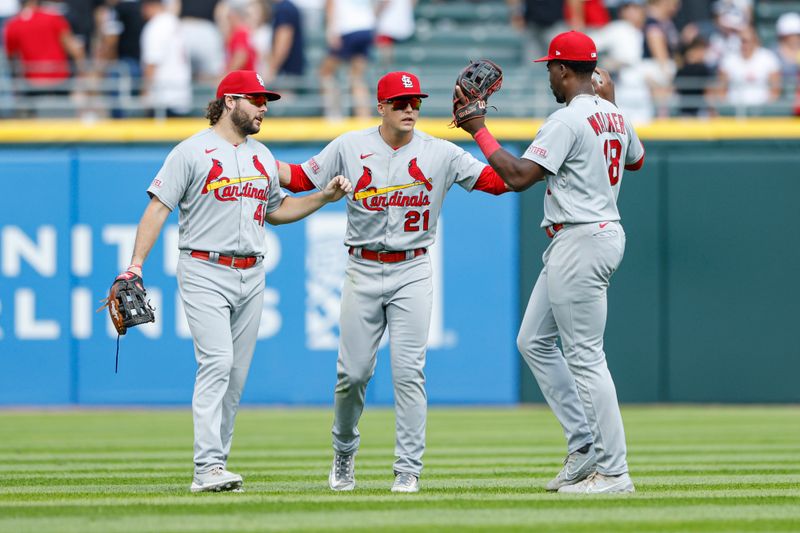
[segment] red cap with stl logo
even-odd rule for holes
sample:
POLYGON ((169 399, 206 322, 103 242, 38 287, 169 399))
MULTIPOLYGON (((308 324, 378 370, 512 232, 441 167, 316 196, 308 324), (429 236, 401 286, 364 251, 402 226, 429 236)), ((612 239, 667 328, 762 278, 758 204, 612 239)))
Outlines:
POLYGON ((385 75, 378 81, 377 90, 377 99, 379 102, 399 97, 408 96, 415 96, 425 98, 429 95, 421 92, 421 88, 419 80, 415 75, 408 72, 399 71, 397 72, 391 72, 385 75))
POLYGON ((281 98, 280 94, 267 90, 262 78, 255 71, 243 70, 237 70, 229 73, 222 79, 217 89, 216 96, 217 99, 221 98, 226 94, 265 94, 268 101, 273 101, 281 98))
POLYGON ((597 61, 597 53, 595 43, 589 36, 577 31, 569 31, 560 34, 553 38, 549 46, 548 55, 533 61, 538 62, 556 60, 567 61, 590 62, 597 61))

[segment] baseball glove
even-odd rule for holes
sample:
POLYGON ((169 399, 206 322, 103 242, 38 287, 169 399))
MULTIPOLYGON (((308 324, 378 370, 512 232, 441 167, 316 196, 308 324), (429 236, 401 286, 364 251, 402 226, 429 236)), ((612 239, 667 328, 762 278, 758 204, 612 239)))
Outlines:
POLYGON ((453 96, 453 119, 451 126, 459 127, 468 121, 485 116, 488 98, 501 87, 503 74, 501 68, 496 64, 486 59, 482 59, 477 61, 473 61, 461 71, 456 80, 456 86, 460 88, 463 95, 461 99, 455 90, 453 96))
POLYGON ((98 311, 107 307, 113 324, 119 335, 125 335, 129 327, 133 327, 144 323, 155 322, 154 309, 146 298, 146 291, 144 287, 142 278, 132 272, 128 271, 119 275, 112 284, 107 298, 103 300, 104 304, 98 311))

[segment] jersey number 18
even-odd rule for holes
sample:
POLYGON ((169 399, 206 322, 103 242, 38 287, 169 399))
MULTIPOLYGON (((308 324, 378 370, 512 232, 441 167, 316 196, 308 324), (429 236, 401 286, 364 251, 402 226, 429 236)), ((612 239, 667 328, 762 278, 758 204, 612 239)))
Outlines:
POLYGON ((604 141, 604 153, 608 167, 608 173, 611 186, 615 186, 619 182, 620 174, 620 159, 622 148, 620 141, 616 139, 613 139, 604 141))

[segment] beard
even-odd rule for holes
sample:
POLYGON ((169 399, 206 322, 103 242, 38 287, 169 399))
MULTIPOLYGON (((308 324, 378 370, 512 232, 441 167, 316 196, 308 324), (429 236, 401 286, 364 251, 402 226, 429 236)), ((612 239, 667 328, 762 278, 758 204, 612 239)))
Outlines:
POLYGON ((254 117, 250 117, 237 106, 231 111, 231 121, 233 125, 242 136, 252 135, 257 133, 261 130, 259 125, 254 124, 254 117))
POLYGON ((559 94, 551 85, 551 90, 554 96, 557 103, 562 104, 566 102, 566 99, 563 94, 559 94))

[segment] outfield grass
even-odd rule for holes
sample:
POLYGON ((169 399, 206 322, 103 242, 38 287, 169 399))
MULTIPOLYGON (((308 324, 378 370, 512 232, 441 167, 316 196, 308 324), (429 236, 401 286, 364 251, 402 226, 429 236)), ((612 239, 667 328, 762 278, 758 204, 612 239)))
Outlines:
POLYGON ((550 412, 543 408, 478 409, 432 409, 429 417, 426 465, 420 494, 391 494, 394 414, 386 409, 368 409, 361 423, 362 448, 356 460, 357 488, 353 493, 333 493, 326 487, 330 459, 330 409, 245 409, 240 413, 229 468, 245 476, 246 493, 190 494, 192 431, 190 410, 51 411, 0 411, 0 533, 45 532, 309 531, 314 530, 384 531, 800 531, 800 407, 699 407, 628 407, 623 410, 628 435, 629 461, 637 492, 628 496, 571 496, 546 493, 541 486, 560 469, 564 440, 550 412))

